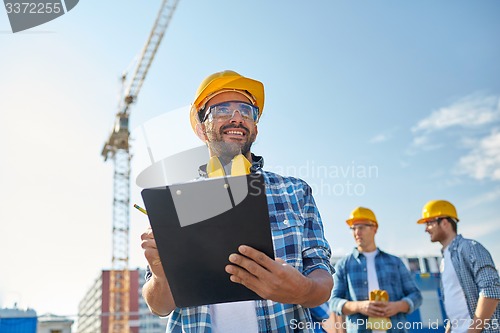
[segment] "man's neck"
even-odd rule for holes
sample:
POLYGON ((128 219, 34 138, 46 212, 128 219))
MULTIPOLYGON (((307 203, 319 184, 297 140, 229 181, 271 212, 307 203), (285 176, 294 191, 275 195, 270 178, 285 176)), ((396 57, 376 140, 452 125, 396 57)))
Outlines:
POLYGON ((454 240, 457 235, 455 232, 453 232, 449 234, 444 239, 440 241, 443 250, 454 240))
POLYGON ((358 246, 357 248, 360 253, 367 252, 371 252, 376 251, 377 248, 375 244, 371 244, 371 245, 363 247, 362 246, 358 246))
MULTIPOLYGON (((212 151, 209 151, 210 158, 215 156, 218 157, 222 164, 227 164, 232 161, 232 160, 236 155, 231 157, 227 156, 219 156, 215 155, 212 151)), ((251 163, 252 163, 252 156, 250 151, 249 151, 243 156, 251 163)))

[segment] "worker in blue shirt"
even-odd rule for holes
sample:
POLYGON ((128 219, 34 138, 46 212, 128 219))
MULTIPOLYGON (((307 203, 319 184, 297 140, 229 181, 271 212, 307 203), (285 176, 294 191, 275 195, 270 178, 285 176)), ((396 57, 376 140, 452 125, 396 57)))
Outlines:
POLYGON ((378 229, 378 222, 372 210, 364 207, 357 207, 352 211, 350 218, 346 221, 352 231, 355 241, 357 245, 352 253, 338 261, 335 267, 334 284, 331 301, 331 310, 337 314, 346 316, 346 329, 348 333, 359 332, 373 332, 367 328, 368 317, 383 318, 390 318, 390 327, 386 332, 407 332, 406 321, 406 313, 410 313, 419 307, 422 302, 421 293, 417 287, 414 279, 400 258, 380 250, 375 243, 375 236, 378 229), (387 302, 369 300, 369 292, 375 290, 386 290, 389 298, 387 302))
POLYGON ((457 231, 458 216, 455 206, 446 200, 431 200, 423 207, 422 216, 416 223, 425 224, 425 230, 430 236, 431 242, 440 242, 442 246, 443 259, 440 266, 442 287, 444 296, 444 304, 447 316, 445 320, 446 332, 463 333, 483 332, 487 333, 500 332, 500 278, 489 251, 482 245, 474 240, 463 238, 457 231))
POLYGON ((176 307, 167 278, 160 260, 154 236, 150 229, 141 235, 143 249, 150 268, 142 293, 151 311, 162 316, 170 315, 166 332, 226 333, 313 332, 312 320, 309 309, 328 301, 333 283, 333 268, 330 263, 330 247, 324 236, 322 222, 309 185, 297 178, 282 176, 263 170, 263 158, 252 154, 250 150, 258 132, 257 125, 264 107, 264 88, 261 82, 243 76, 233 71, 223 71, 208 76, 198 88, 190 113, 191 125, 197 136, 207 144, 211 159, 215 163, 202 166, 199 170, 201 178, 211 174, 233 174, 234 159, 244 160, 249 172, 259 174, 264 178, 275 256, 271 258, 254 248, 244 245, 228 257, 228 264, 225 269, 231 281, 244 286, 261 296, 263 300, 213 304, 183 308, 176 307), (210 167, 218 163, 222 168, 210 167))

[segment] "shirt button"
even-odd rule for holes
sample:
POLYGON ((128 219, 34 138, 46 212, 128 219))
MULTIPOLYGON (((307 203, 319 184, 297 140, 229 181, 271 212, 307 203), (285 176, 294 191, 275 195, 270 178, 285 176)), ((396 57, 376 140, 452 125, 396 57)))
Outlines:
POLYGON ((367 271, 366 267, 365 269, 364 267, 364 271, 367 271))
POLYGON ((364 281, 365 286, 367 283, 367 281, 364 281))
POLYGON ((286 219, 282 222, 286 225, 290 224, 288 223, 290 222, 286 219))

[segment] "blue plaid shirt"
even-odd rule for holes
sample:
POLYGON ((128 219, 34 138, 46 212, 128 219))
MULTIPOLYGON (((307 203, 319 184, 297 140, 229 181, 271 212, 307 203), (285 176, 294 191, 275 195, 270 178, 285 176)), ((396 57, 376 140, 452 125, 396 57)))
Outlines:
MULTIPOLYGON (((331 251, 328 243, 324 236, 322 221, 312 195, 312 189, 303 181, 296 178, 282 176, 262 170, 263 158, 253 155, 252 172, 261 173, 265 181, 275 258, 281 258, 306 276, 316 269, 323 269, 333 274, 334 270, 330 263, 331 251)), ((300 305, 278 303, 267 300, 256 300, 255 307, 260 333, 275 332, 313 332, 310 311, 300 305)), ((210 305, 201 306, 182 308, 177 308, 171 313, 167 327, 167 332, 178 333, 182 332, 191 333, 211 333, 211 326, 210 305)), ((199 173, 204 176, 202 168, 199 173)), ((150 278, 150 272, 145 278, 150 278)))
MULTIPOLYGON (((470 239, 466 239, 458 234, 449 246, 450 256, 456 273, 466 298, 469 314, 473 319, 478 302, 479 296, 496 299, 500 299, 500 283, 499 276, 494 263, 490 254, 486 248, 476 241, 470 239)), ((498 305, 489 323, 489 329, 485 326, 484 332, 499 332, 500 318, 500 305, 498 305)))
POLYGON ((313 308, 310 308, 311 315, 314 325, 313 329, 315 333, 325 333, 326 331, 322 328, 321 324, 328 319, 329 319, 330 316, 329 303, 327 302, 313 308))
MULTIPOLYGON (((369 299, 366 257, 355 248, 353 253, 341 259, 335 266, 334 285, 331 302, 331 310, 339 315, 342 315, 342 309, 347 301, 363 301, 369 299)), ((400 258, 386 253, 380 250, 375 257, 375 263, 379 288, 388 292, 389 297, 389 301, 396 301, 405 300, 409 305, 409 312, 412 312, 422 304, 422 297, 414 279, 400 258)), ((346 320, 347 328, 347 332, 372 332, 366 329, 367 316, 358 313, 347 316, 346 320)), ((403 328, 407 316, 403 313, 398 313, 390 318, 392 323, 392 328, 387 332, 408 332, 403 328)))

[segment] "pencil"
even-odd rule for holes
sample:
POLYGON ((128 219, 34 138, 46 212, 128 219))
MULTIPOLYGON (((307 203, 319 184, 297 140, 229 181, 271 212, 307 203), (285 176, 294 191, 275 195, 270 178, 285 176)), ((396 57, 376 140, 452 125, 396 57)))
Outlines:
POLYGON ((140 211, 146 215, 147 215, 147 211, 143 208, 139 206, 136 204, 134 204, 134 208, 138 209, 140 211))

